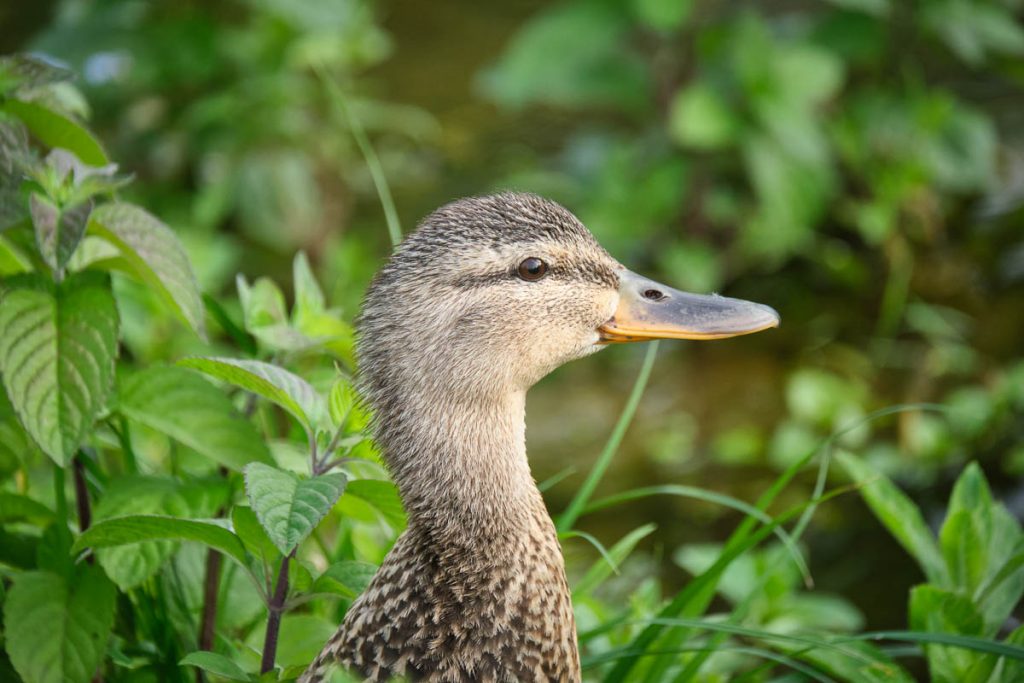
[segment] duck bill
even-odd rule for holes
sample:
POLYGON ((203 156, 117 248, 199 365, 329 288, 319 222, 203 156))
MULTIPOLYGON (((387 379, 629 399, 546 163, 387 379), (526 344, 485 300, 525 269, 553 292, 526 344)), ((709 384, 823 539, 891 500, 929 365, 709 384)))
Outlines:
POLYGON ((666 339, 710 340, 749 334, 776 327, 780 324, 780 317, 772 307, 752 302, 715 295, 692 294, 673 289, 624 269, 620 273, 619 302, 613 317, 599 328, 602 343, 619 343, 666 339))

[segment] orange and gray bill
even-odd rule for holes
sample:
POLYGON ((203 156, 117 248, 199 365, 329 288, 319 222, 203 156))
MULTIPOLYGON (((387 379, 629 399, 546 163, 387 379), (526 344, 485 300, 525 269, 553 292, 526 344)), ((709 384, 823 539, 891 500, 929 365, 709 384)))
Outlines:
POLYGON ((703 340, 719 339, 748 334, 779 326, 780 322, 779 314, 769 306, 743 300, 713 295, 703 295, 684 292, 670 288, 624 269, 620 272, 619 303, 613 317, 600 328, 602 342, 609 343, 637 342, 663 338, 703 340))

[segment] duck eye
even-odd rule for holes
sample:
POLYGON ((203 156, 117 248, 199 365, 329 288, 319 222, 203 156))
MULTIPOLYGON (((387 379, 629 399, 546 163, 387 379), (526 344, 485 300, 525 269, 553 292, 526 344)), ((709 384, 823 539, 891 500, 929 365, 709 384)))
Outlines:
POLYGON ((548 267, 544 261, 535 257, 531 257, 522 261, 518 267, 518 274, 521 279, 528 281, 535 281, 541 279, 547 273, 548 267))

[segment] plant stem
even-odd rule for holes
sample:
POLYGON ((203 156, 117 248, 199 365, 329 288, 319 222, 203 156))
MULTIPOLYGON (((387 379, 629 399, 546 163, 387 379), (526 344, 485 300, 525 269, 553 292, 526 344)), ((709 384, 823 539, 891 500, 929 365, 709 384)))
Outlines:
POLYGON ((129 425, 126 418, 121 417, 119 424, 119 428, 114 430, 119 440, 123 454, 126 471, 131 474, 137 474, 138 470, 137 459, 132 446, 129 425))
POLYGON ((294 551, 282 559, 273 596, 268 605, 269 613, 262 657, 260 673, 263 674, 273 670, 276 654, 280 625, 288 590, 289 561, 294 555, 294 551))
POLYGON ((345 421, 342 421, 342 425, 339 425, 323 453, 322 458, 318 459, 314 450, 312 461, 313 465, 312 476, 318 476, 328 471, 341 462, 339 459, 328 465, 328 460, 336 449, 343 433, 345 421))
MULTIPOLYGON (((218 601, 219 584, 223 557, 219 551, 209 548, 207 552, 204 581, 204 595, 198 646, 200 650, 213 650, 218 601)), ((217 469, 220 477, 226 479, 228 475, 227 467, 221 466, 217 469)), ((217 511, 215 516, 220 519, 226 515, 226 506, 221 506, 217 511)), ((197 673, 202 670, 197 669, 197 673)))
POLYGON ((564 533, 571 529, 582 512, 611 462, 634 416, 652 370, 659 342, 655 341, 649 344, 639 373, 626 403, 605 446, 583 484, 559 519, 557 526, 559 532, 564 533))
POLYGON ((203 607, 198 646, 200 650, 212 650, 214 641, 220 575, 223 557, 221 553, 209 548, 206 560, 205 569, 203 607))
POLYGON ((82 460, 84 456, 80 451, 73 459, 73 475, 76 497, 76 504, 80 533, 85 531, 91 526, 91 509, 88 490, 85 477, 85 466, 82 460))

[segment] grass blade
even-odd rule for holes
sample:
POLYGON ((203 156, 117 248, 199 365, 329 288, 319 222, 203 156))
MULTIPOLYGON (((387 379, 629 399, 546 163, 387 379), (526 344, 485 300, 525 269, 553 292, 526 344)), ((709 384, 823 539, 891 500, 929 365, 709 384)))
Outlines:
POLYGON ((327 73, 323 66, 315 65, 314 70, 326 89, 332 104, 345 120, 364 159, 371 176, 383 210, 392 246, 396 246, 401 242, 402 234, 400 223, 387 179, 377 155, 361 123, 351 110, 336 80, 327 73))
MULTIPOLYGON (((724 506, 754 517, 763 524, 770 524, 774 521, 772 517, 763 511, 743 501, 728 495, 690 486, 670 484, 640 488, 609 496, 596 501, 585 508, 583 514, 611 507, 619 503, 656 495, 668 495, 691 498, 724 506)), ((808 567, 800 551, 792 537, 781 526, 775 528, 775 534, 787 550, 801 573, 808 588, 813 587, 813 581, 808 567)))
POLYGON ((565 532, 571 529, 583 511, 597 486, 611 462, 634 416, 652 370, 659 342, 655 341, 649 344, 642 365, 627 401, 616 423, 608 440, 593 467, 567 508, 560 517, 556 526, 559 532, 565 532))
POLYGON ((631 652, 627 649, 615 650, 584 659, 582 667, 584 670, 629 656, 645 656, 676 655, 690 653, 703 653, 708 655, 721 651, 749 655, 781 664, 808 677, 813 680, 823 683, 836 683, 833 679, 810 666, 785 655, 767 649, 745 646, 724 646, 720 647, 682 647, 667 651, 661 650, 644 652, 639 654, 631 652))
MULTIPOLYGON (((677 616, 685 612, 689 616, 696 616, 703 613, 713 597, 717 581, 730 561, 755 544, 749 544, 752 538, 764 534, 767 527, 754 531, 757 520, 749 515, 733 533, 727 541, 719 560, 730 558, 723 566, 717 568, 718 562, 696 581, 692 582, 663 609, 659 616, 666 617, 677 616), (709 590, 701 585, 696 588, 697 582, 707 576, 711 576, 709 590)), ((758 500, 755 508, 765 511, 797 474, 822 448, 827 448, 839 438, 862 425, 889 415, 912 410, 944 410, 944 406, 922 403, 893 406, 872 412, 860 420, 833 433, 786 468, 758 500)), ((624 681, 637 662, 636 658, 623 658, 604 680, 609 683, 624 681)), ((651 647, 660 635, 663 627, 653 624, 641 633, 633 643, 641 649, 651 647)), ((650 680, 658 680, 656 674, 662 674, 672 662, 668 657, 657 660, 652 667, 650 680)), ((798 509, 803 510, 819 504, 832 495, 825 495, 810 500, 798 509)), ((676 639, 685 638, 685 632, 678 632, 676 639)), ((777 521, 788 521, 788 517, 777 521)))

